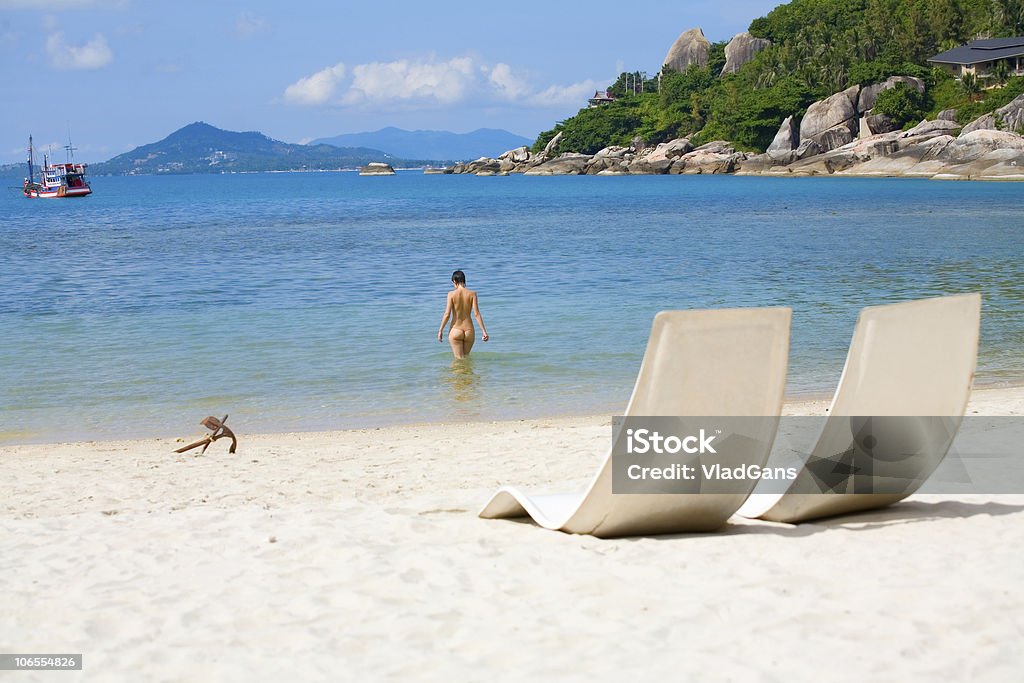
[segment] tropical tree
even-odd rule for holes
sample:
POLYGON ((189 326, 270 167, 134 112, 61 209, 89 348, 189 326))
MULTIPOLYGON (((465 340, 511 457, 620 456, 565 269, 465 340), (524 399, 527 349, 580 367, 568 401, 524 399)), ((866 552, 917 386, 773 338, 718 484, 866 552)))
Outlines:
POLYGON ((964 94, 969 100, 974 101, 978 99, 981 90, 976 76, 972 73, 964 73, 960 80, 961 88, 964 94))

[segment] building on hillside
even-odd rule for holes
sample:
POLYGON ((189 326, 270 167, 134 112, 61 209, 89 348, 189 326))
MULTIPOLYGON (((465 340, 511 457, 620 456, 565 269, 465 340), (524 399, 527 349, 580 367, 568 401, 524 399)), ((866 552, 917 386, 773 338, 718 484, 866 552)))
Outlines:
POLYGON ((1006 67, 1006 75, 1024 76, 1024 35, 1019 37, 974 40, 966 44, 936 55, 926 61, 946 68, 959 78, 969 74, 977 78, 980 82, 993 77, 993 72, 1001 61, 1006 67))
POLYGON ((597 107, 614 101, 614 97, 607 91, 602 92, 596 90, 594 96, 588 100, 589 108, 597 107))

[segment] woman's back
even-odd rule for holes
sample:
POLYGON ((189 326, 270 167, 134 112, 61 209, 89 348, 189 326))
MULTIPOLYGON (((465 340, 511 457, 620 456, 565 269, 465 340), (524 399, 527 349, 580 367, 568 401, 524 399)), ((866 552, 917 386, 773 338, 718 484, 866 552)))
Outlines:
POLYGON ((475 340, 475 331, 471 317, 475 316, 483 333, 483 340, 488 341, 489 337, 480 311, 476 292, 465 287, 465 275, 460 269, 452 274, 452 284, 454 289, 447 295, 445 312, 437 335, 438 341, 442 340, 444 327, 451 319, 451 327, 449 333, 449 340, 455 358, 464 358, 471 350, 475 340))
POLYGON ((476 295, 475 291, 461 287, 451 292, 450 296, 452 302, 453 326, 465 329, 473 329, 472 316, 473 302, 476 295))

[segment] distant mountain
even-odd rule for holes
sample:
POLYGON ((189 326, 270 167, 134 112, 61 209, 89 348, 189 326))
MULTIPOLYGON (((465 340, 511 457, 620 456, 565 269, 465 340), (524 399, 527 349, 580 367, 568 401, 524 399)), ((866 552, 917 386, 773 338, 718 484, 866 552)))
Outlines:
POLYGON ((386 161, 394 166, 411 165, 424 165, 424 162, 407 161, 378 150, 361 147, 340 147, 329 145, 299 145, 276 141, 258 132, 235 132, 223 130, 202 122, 195 122, 180 129, 158 142, 142 146, 101 163, 91 164, 89 168, 91 174, 127 175, 169 173, 175 174, 253 171, 326 170, 358 167, 373 161, 386 161))
POLYGON ((18 163, 0 165, 0 178, 8 179, 12 179, 16 178, 20 181, 22 178, 27 177, 27 163, 23 162, 18 163))
POLYGON ((532 146, 533 140, 499 129, 479 129, 468 133, 460 134, 444 131, 430 131, 424 130, 408 131, 393 127, 388 127, 377 131, 342 135, 314 140, 311 145, 326 144, 339 147, 354 146, 364 146, 383 150, 397 157, 454 161, 474 160, 483 156, 495 157, 507 150, 522 146, 532 146))

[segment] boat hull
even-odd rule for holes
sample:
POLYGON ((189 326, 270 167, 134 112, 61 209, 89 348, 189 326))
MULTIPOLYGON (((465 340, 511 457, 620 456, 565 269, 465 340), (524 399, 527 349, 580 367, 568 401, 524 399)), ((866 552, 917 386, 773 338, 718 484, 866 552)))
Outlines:
POLYGON ((83 187, 66 187, 62 186, 53 188, 23 188, 23 195, 28 198, 62 198, 83 197, 92 193, 91 188, 87 186, 83 187))

